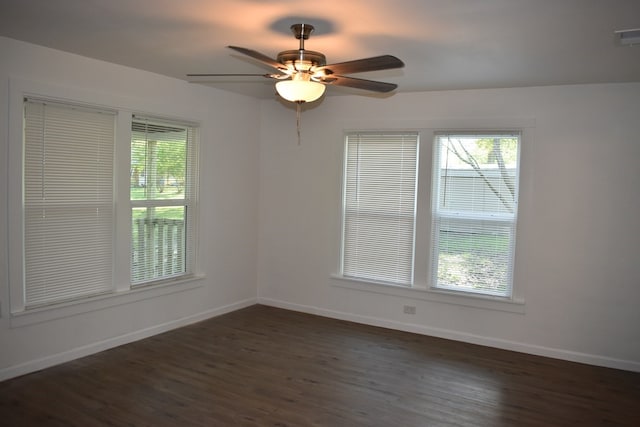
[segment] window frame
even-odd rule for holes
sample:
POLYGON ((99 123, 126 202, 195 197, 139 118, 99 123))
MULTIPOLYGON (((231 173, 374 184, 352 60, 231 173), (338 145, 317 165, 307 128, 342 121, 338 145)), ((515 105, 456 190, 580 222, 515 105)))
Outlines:
POLYGON ((434 151, 433 155, 431 197, 431 245, 429 286, 431 290, 465 294, 471 294, 477 296, 512 299, 513 291, 513 278, 519 197, 520 156, 522 141, 522 135, 520 131, 509 130, 491 131, 483 130, 479 131, 442 131, 434 133, 432 147, 434 151), (440 208, 440 190, 442 183, 440 160, 442 155, 443 145, 439 144, 439 138, 445 136, 464 136, 481 137, 512 136, 517 138, 516 167, 515 171, 514 206, 514 212, 510 214, 495 211, 485 212, 475 212, 458 209, 440 208), (438 231, 434 228, 444 219, 454 222, 483 223, 489 223, 509 229, 509 243, 507 259, 506 287, 504 293, 481 290, 476 291, 468 289, 458 288, 454 285, 438 284, 438 255, 440 251, 440 240, 438 236, 438 231))
MULTIPOLYGON (((130 265, 130 282, 132 288, 148 286, 167 281, 176 280, 192 275, 194 270, 194 260, 196 252, 194 242, 197 236, 196 221, 196 207, 198 191, 198 153, 199 127, 195 122, 179 121, 163 118, 146 116, 133 113, 131 122, 144 123, 155 125, 183 127, 187 132, 185 142, 185 174, 184 197, 169 199, 156 198, 134 199, 129 193, 130 221, 133 226, 133 211, 137 208, 151 208, 184 207, 184 213, 184 236, 185 244, 183 249, 184 253, 184 271, 152 278, 147 280, 134 280, 134 266, 130 265)), ((134 245, 132 228, 130 228, 130 240, 132 259, 134 245)), ((129 141, 129 154, 133 141, 133 129, 129 141)), ((131 154, 129 160, 131 166, 131 154)))
POLYGON ((63 103, 29 96, 23 99, 22 176, 23 225, 22 230, 24 269, 24 303, 26 309, 63 302, 71 299, 95 296, 113 291, 113 235, 115 231, 114 203, 115 111, 102 108, 89 108, 72 103, 63 103), (85 269, 79 277, 68 273, 81 267, 85 269), (93 277, 91 281, 86 280, 87 276, 93 277))
MULTIPOLYGON (((47 82, 11 77, 9 81, 8 126, 8 219, 13 226, 9 229, 8 298, 2 302, 2 312, 8 313, 10 327, 19 327, 101 309, 153 298, 164 295, 191 290, 202 286, 204 275, 198 271, 198 233, 194 233, 193 244, 193 270, 191 275, 159 281, 152 286, 132 287, 130 280, 130 215, 128 202, 129 194, 128 190, 130 165, 129 149, 131 132, 131 117, 135 112, 156 111, 153 115, 174 121, 189 122, 201 128, 200 124, 204 119, 196 109, 174 110, 172 106, 165 106, 143 98, 136 98, 110 93, 98 93, 78 87, 62 86, 47 82), (114 177, 115 222, 118 227, 114 234, 114 287, 112 292, 38 306, 26 309, 24 295, 24 250, 23 231, 24 227, 23 208, 23 167, 22 163, 23 147, 23 124, 24 99, 29 97, 82 107, 116 111, 114 177), (185 120, 181 118, 190 116, 191 120, 185 120)), ((198 223, 198 206, 196 197, 194 208, 194 226, 198 223)), ((196 144, 196 160, 200 154, 200 145, 196 144)), ((196 195, 199 179, 196 173, 196 195)))
MULTIPOLYGON (((393 286, 410 287, 414 284, 415 262, 416 223, 418 181, 420 145, 418 132, 408 131, 384 131, 382 132, 347 132, 344 136, 342 203, 342 224, 340 258, 340 275, 353 280, 361 280, 387 284, 393 286), (410 270, 405 280, 399 279, 396 273, 396 280, 392 280, 390 275, 385 279, 381 277, 376 278, 363 276, 355 274, 345 274, 345 265, 347 258, 351 259, 359 257, 346 254, 347 249, 355 246, 366 251, 369 245, 347 244, 348 231, 347 220, 350 211, 355 211, 355 216, 360 216, 362 210, 350 209, 349 202, 352 198, 360 199, 360 193, 357 189, 350 199, 349 178, 349 142, 356 144, 369 143, 403 144, 406 137, 409 144, 415 144, 415 161, 413 168, 409 167, 407 171, 413 172, 413 183, 405 182, 402 177, 396 184, 402 187, 402 195, 406 194, 407 185, 413 185, 413 195, 414 201, 409 213, 395 214, 395 217, 407 217, 411 223, 411 235, 410 239, 411 253, 404 261, 409 264, 404 267, 410 270), (385 141, 386 137, 394 140, 385 141), (351 138, 358 138, 352 142, 351 138), (365 141, 359 139, 364 137, 365 141)), ((386 218, 393 217, 387 212, 378 214, 374 212, 367 214, 386 218)), ((399 200, 396 208, 406 211, 406 206, 399 200)), ((404 153, 401 157, 401 164, 406 160, 404 153)), ((360 182, 360 174, 352 180, 360 182)), ((379 262, 392 261, 387 257, 383 260, 378 260, 379 262)), ((370 161, 373 156, 379 157, 377 153, 369 156, 370 161)), ((365 191, 363 197, 370 193, 365 191)))
MULTIPOLYGON (((528 162, 520 160, 526 158, 529 146, 533 143, 536 124, 535 118, 524 117, 518 118, 501 117, 493 118, 438 119, 376 120, 364 120, 346 121, 342 123, 343 138, 336 142, 341 144, 340 152, 344 153, 344 135, 350 132, 414 131, 419 133, 420 144, 419 151, 418 189, 417 202, 414 282, 411 287, 397 286, 344 276, 340 270, 342 242, 341 238, 335 243, 340 255, 336 258, 337 268, 335 273, 330 274, 332 286, 362 292, 383 295, 410 300, 419 300, 521 314, 526 313, 525 289, 518 280, 518 275, 527 268, 522 263, 518 254, 527 250, 521 243, 514 247, 512 292, 510 297, 503 297, 446 290, 431 287, 431 213, 431 199, 433 156, 433 144, 436 133, 494 132, 497 128, 520 133, 519 165, 520 169, 518 200, 521 206, 523 201, 523 188, 525 188, 524 196, 527 200, 531 196, 526 189, 533 170, 528 162)), ((342 235, 342 220, 337 225, 338 235, 342 235)), ((341 191, 344 184, 344 175, 339 181, 341 191)), ((344 209, 340 198, 340 209, 344 209)), ((344 155, 339 160, 344 163, 344 155)))

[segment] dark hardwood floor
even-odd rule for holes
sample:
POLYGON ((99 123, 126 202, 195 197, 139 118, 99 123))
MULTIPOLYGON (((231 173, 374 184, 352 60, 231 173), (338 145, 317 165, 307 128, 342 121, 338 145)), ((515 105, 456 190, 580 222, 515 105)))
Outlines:
POLYGON ((394 426, 640 426, 640 374, 573 363, 361 325, 263 306, 255 306, 18 378, 0 383, 0 426, 394 426))

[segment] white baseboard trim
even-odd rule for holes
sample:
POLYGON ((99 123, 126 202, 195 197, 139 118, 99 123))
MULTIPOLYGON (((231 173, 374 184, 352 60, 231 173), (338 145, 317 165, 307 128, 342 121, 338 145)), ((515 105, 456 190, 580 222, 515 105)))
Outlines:
POLYGON ((211 318, 247 307, 257 303, 257 298, 251 298, 220 307, 219 307, 147 328, 104 340, 38 359, 32 360, 12 366, 6 368, 0 369, 0 381, 5 380, 40 370, 119 346, 146 338, 184 326, 211 318))
POLYGON ((311 306, 297 304, 269 298, 259 297, 257 303, 264 305, 312 314, 347 321, 408 332, 480 345, 535 355, 598 366, 636 372, 640 372, 640 363, 634 361, 611 358, 605 356, 576 352, 562 349, 546 347, 524 343, 459 332, 440 328, 434 328, 422 325, 407 323, 337 311, 311 306))

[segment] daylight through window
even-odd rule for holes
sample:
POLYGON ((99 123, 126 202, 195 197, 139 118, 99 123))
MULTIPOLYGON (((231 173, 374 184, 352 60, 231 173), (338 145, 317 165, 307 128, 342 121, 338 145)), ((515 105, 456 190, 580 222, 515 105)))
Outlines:
POLYGON ((506 298, 513 297, 513 268, 518 200, 519 157, 521 132, 437 132, 425 131, 354 132, 346 134, 344 163, 341 277, 380 284, 388 284, 449 293, 506 298), (428 150, 419 150, 421 144, 428 144, 433 141, 432 160, 428 150), (420 138, 420 134, 430 134, 430 138, 420 138), (419 163, 419 157, 430 160, 419 163))
POLYGON ((499 296, 511 296, 517 210, 518 176, 518 166, 520 137, 518 133, 455 134, 446 133, 435 135, 432 202, 432 287, 439 289, 461 291, 499 296))
POLYGON ((133 116, 128 112, 33 97, 23 100, 22 193, 22 237, 16 251, 23 263, 15 275, 12 310, 16 312, 112 294, 118 294, 138 285, 149 285, 191 276, 195 268, 197 168, 197 126, 187 122, 133 116), (130 137, 117 139, 116 127, 123 124, 130 129, 130 137), (116 250, 130 247, 129 257, 116 250), (120 188, 128 183, 129 191, 115 191, 120 188))
POLYGON ((193 201, 195 193, 195 127, 188 125, 135 117, 132 122, 130 191, 132 227, 131 232, 131 258, 132 262, 131 279, 133 285, 186 274, 191 272, 193 229, 193 201))

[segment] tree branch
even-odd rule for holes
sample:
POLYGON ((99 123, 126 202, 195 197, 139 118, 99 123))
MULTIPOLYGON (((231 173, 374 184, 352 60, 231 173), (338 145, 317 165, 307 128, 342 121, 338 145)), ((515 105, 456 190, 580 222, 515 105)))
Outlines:
POLYGON ((447 149, 459 158, 463 162, 471 166, 474 170, 483 180, 490 189, 496 196, 510 213, 513 213, 513 207, 511 201, 507 200, 501 192, 497 190, 494 186, 482 171, 477 161, 469 152, 462 143, 458 141, 460 148, 464 151, 466 158, 461 154, 455 146, 454 141, 448 140, 452 143, 447 145, 447 149))
POLYGON ((493 138, 493 152, 496 157, 496 161, 498 165, 502 178, 512 197, 515 198, 515 186, 511 176, 508 174, 505 163, 503 158, 499 140, 498 138, 493 138))

